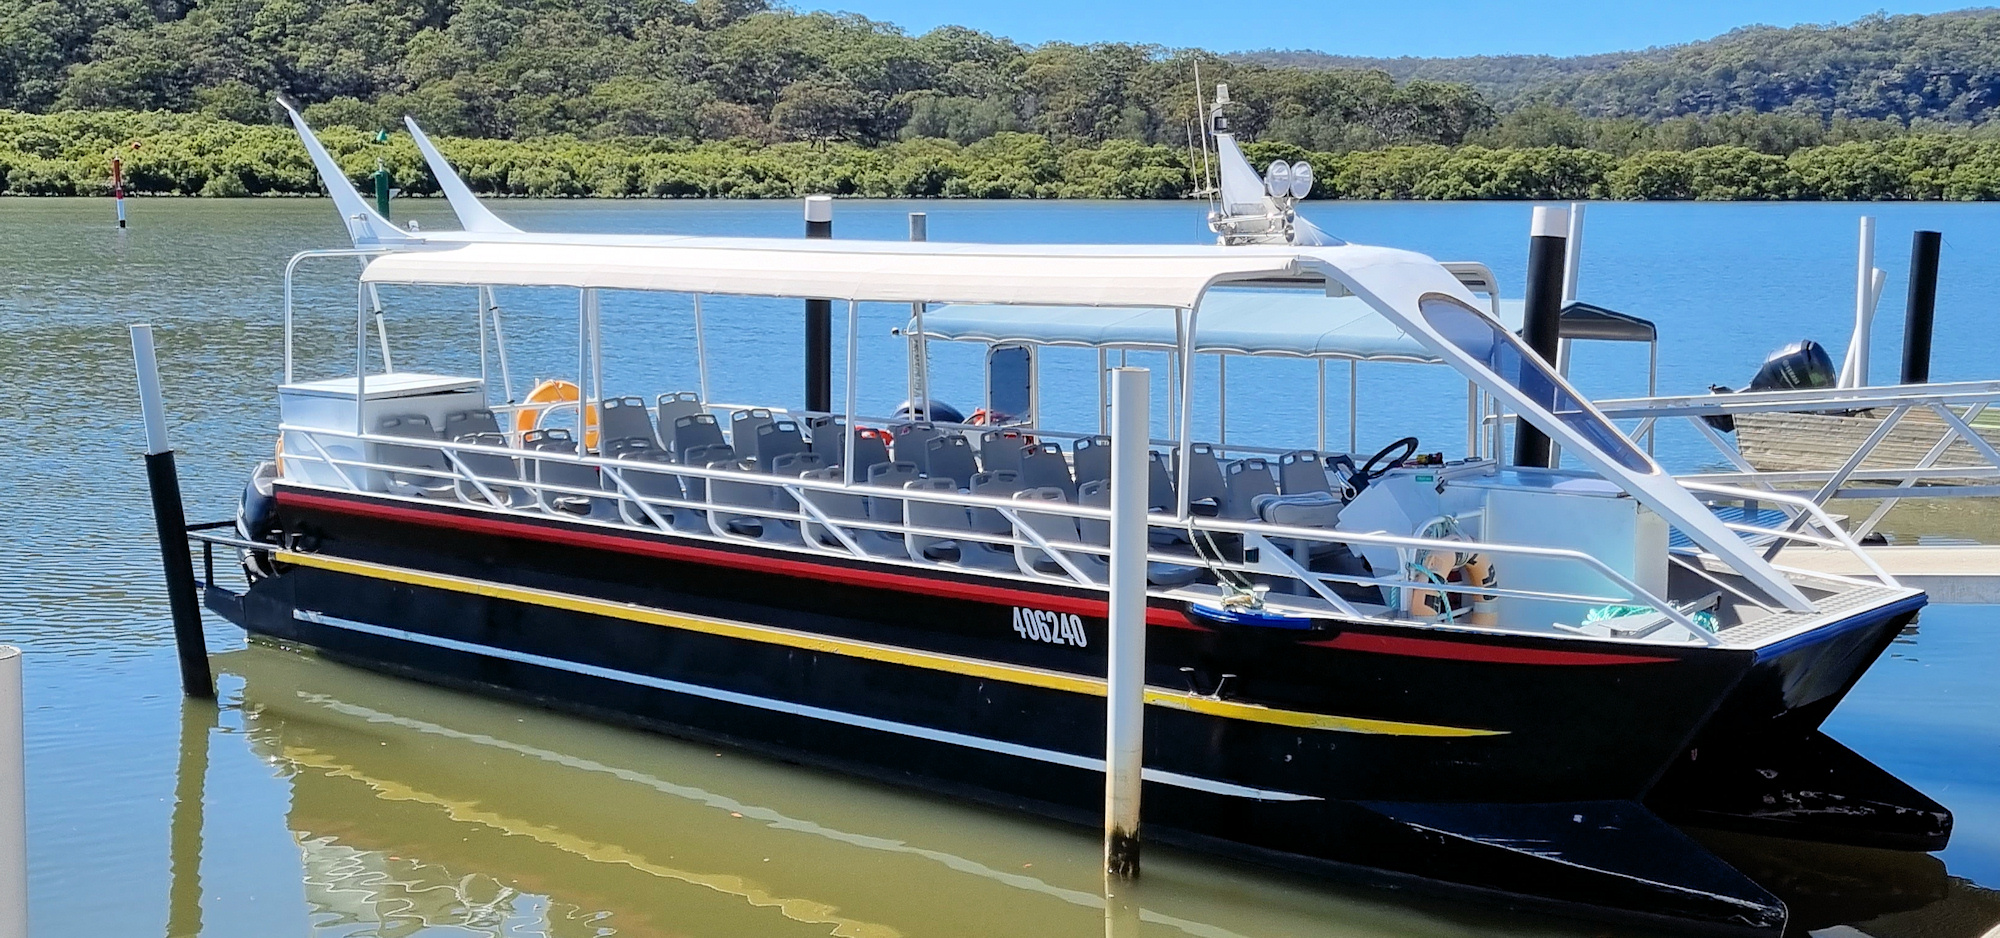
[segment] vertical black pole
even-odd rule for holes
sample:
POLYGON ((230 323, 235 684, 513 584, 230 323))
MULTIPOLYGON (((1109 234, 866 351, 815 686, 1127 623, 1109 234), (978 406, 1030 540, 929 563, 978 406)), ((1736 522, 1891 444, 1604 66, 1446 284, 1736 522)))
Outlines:
MULTIPOLYGON (((831 302, 827 299, 807 299, 805 303, 805 406, 808 411, 827 412, 832 411, 831 384, 831 302)), ((806 237, 810 239, 827 239, 832 237, 832 201, 830 196, 808 196, 805 205, 806 237)))
POLYGON ((147 443, 145 463, 160 545, 184 694, 193 698, 214 699, 214 688, 207 655, 186 524, 174 455, 167 438, 153 339, 149 325, 132 326, 132 337, 147 443))
MULTIPOLYGON (((1565 272, 1567 212, 1557 207, 1535 206, 1533 216, 1526 280, 1526 294, 1522 336, 1524 342, 1554 370, 1560 342, 1562 300, 1565 272)), ((1515 423, 1515 465, 1531 467, 1551 467, 1551 447, 1549 439, 1541 430, 1522 420, 1515 423)))
POLYGON ((1913 235, 1901 377, 1902 384, 1927 383, 1929 379, 1941 236, 1939 231, 1918 230, 1913 235))

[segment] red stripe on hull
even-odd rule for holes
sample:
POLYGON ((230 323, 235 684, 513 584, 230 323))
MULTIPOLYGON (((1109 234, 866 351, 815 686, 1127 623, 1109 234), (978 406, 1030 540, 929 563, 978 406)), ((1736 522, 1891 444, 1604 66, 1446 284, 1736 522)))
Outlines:
POLYGON ((1584 652, 1491 645, 1432 639, 1349 632, 1327 640, 1309 641, 1302 644, 1347 650, 1430 658, 1512 664, 1527 664, 1565 666, 1593 666, 1674 662, 1676 658, 1595 652, 1584 652))
MULTIPOLYGON (((680 545, 590 531, 560 528, 467 514, 440 512, 315 495, 281 488, 275 493, 280 506, 307 508, 431 526, 549 542, 710 565, 993 603, 1025 606, 1100 618, 1107 616, 1107 602, 933 578, 680 545)), ((1147 624, 1207 631, 1173 609, 1154 607, 1147 609, 1147 624)))

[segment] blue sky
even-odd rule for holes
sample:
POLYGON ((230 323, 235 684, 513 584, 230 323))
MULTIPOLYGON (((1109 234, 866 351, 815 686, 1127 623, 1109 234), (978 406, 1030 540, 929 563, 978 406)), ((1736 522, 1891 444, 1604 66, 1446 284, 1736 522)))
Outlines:
POLYGON ((1479 2, 1475 0, 1401 0, 1391 3, 1351 2, 1221 4, 1207 0, 796 0, 797 7, 851 11, 897 24, 914 34, 945 24, 960 24, 1023 41, 1134 41, 1230 51, 1271 47, 1313 49, 1344 54, 1439 56, 1518 53, 1566 55, 1634 49, 1693 41, 1752 24, 1787 25, 1847 21, 1884 9, 1892 13, 1934 12, 1963 7, 1965 2, 1884 4, 1877 0, 1664 0, 1542 0, 1538 2, 1479 2))

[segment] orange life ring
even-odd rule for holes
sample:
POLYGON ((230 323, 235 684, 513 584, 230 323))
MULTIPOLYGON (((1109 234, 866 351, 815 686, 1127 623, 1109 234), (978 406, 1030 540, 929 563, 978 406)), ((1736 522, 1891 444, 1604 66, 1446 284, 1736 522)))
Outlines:
MULTIPOLYGON (((515 416, 515 431, 520 433, 539 428, 543 417, 553 408, 545 405, 579 402, 582 394, 577 384, 561 379, 546 379, 537 384, 524 399, 515 416)), ((584 444, 587 449, 595 449, 597 445, 597 415, 594 408, 584 413, 584 444)))

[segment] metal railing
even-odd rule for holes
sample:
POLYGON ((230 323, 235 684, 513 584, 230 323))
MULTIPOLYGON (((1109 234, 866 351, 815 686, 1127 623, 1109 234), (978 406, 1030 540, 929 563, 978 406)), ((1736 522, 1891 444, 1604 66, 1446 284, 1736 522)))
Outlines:
POLYGON ((1711 445, 1731 470, 1680 475, 1684 484, 1720 484, 1755 487, 1748 497, 1779 504, 1797 523, 1798 504, 1775 496, 1783 492, 1804 493, 1811 504, 1821 507, 1836 499, 1880 499, 1873 512, 1847 532, 1857 539, 1869 535, 1901 498, 1989 498, 2000 496, 2000 450, 1972 424, 2000 399, 2000 381, 1877 387, 1791 390, 1597 401, 1607 418, 1637 421, 1631 436, 1650 438, 1666 420, 1684 419, 1711 445), (1806 445, 1821 445, 1827 461, 1823 469, 1761 469, 1740 443, 1712 425, 1711 418, 1743 418, 1769 414, 1864 415, 1873 425, 1857 424, 1853 429, 1860 442, 1849 445, 1834 434, 1818 433, 1806 445), (1916 413, 1934 415, 1940 428, 1923 455, 1903 465, 1884 465, 1884 443, 1916 413), (1936 465, 1959 442, 1975 464, 1940 467, 1936 465))
MULTIPOLYGON (((489 511, 566 519, 572 523, 642 530, 813 555, 833 555, 898 566, 971 572, 998 578, 1104 590, 1107 543, 1082 536, 1091 524, 1109 523, 1110 510, 1086 505, 772 475, 750 469, 653 462, 284 425, 280 432, 309 445, 286 452, 286 475, 291 481, 338 490, 386 493, 389 479, 428 479, 444 499, 489 511), (932 504, 999 517, 1005 525, 942 527, 911 522, 911 504, 932 504), (536 463, 587 465, 599 481, 597 488, 543 480, 536 463), (387 452, 437 451, 449 468, 438 470, 380 458, 387 452), (482 475, 469 469, 466 456, 512 459, 514 475, 482 475), (856 499, 891 500, 901 508, 872 515, 855 509, 856 499), (962 547, 957 560, 929 556, 918 546, 942 542, 962 547), (970 550, 985 551, 987 566, 965 562, 970 550), (640 481, 671 479, 670 495, 640 481), (309 465, 325 465, 330 473, 309 473, 309 465)), ((1646 607, 1654 612, 1648 627, 1610 630, 1615 637, 1645 639, 1671 623, 1708 645, 1721 641, 1683 609, 1597 558, 1580 551, 1466 539, 1344 531, 1195 516, 1181 520, 1163 513, 1150 517, 1148 562, 1199 570, 1201 582, 1151 587, 1153 596, 1213 602, 1255 592, 1269 613, 1543 635, 1576 632, 1585 609, 1608 606, 1646 607), (1435 551, 1554 562, 1575 570, 1570 579, 1587 589, 1569 591, 1443 582, 1421 571, 1421 556, 1435 551), (1407 608, 1412 591, 1438 592, 1461 598, 1535 600, 1577 610, 1576 621, 1472 623, 1462 608, 1441 617, 1412 615, 1407 608), (1395 552, 1401 568, 1391 572, 1314 570, 1309 557, 1332 546, 1395 552), (1342 587, 1377 588, 1382 603, 1349 599, 1342 587)), ((1697 490, 1723 498, 1761 498, 1784 502, 1812 524, 1743 533, 1773 541, 1859 548, 1810 500, 1703 483, 1697 490)), ((1766 612, 1775 607, 1725 584, 1726 590, 1766 612)), ((239 550, 259 547, 233 538, 211 538, 239 550)), ((1883 583, 1895 583, 1862 555, 1883 583)))

